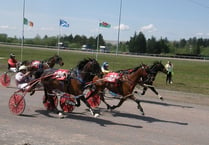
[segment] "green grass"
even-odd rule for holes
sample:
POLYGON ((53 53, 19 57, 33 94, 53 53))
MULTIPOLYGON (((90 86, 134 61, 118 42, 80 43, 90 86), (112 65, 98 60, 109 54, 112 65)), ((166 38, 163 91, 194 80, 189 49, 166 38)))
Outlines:
MULTIPOLYGON (((174 65, 174 74, 173 79, 174 83, 171 85, 166 85, 165 82, 166 77, 165 74, 159 73, 154 84, 157 88, 171 90, 193 93, 209 95, 209 61, 199 61, 177 60, 171 60, 174 65)), ((135 67, 143 63, 150 65, 157 60, 162 60, 164 65, 168 59, 154 58, 124 56, 118 55, 119 56, 108 54, 98 54, 98 60, 101 65, 105 60, 110 64, 110 69, 114 71, 115 70, 125 69, 135 67)), ((97 54, 93 53, 87 53, 72 51, 60 51, 60 55, 65 63, 63 68, 68 69, 75 67, 78 62, 83 59, 88 57, 95 58, 97 54)), ((57 50, 49 49, 51 50, 45 49, 41 49, 29 48, 25 47, 23 53, 23 60, 43 60, 48 58, 57 53, 57 50)), ((1 59, 0 64, 1 68, 0 69, 1 73, 7 69, 7 60, 10 52, 16 53, 16 58, 20 61, 20 54, 21 50, 19 47, 3 46, 0 45, 0 57, 5 57, 6 59, 1 59)), ((58 67, 60 66, 55 66, 58 67)))

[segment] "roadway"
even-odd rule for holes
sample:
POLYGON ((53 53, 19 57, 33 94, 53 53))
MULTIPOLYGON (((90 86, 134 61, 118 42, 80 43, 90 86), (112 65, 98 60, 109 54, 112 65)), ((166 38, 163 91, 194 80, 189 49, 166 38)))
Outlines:
MULTIPOLYGON (((185 98, 192 97, 187 94, 184 94, 159 90, 161 94, 166 99, 162 102, 150 92, 145 96, 137 96, 142 100, 141 104, 145 112, 145 116, 142 116, 136 107, 136 104, 130 100, 126 101, 121 107, 111 112, 107 111, 103 103, 95 110, 101 113, 100 117, 95 118, 86 110, 86 106, 82 103, 80 107, 75 109, 73 113, 65 114, 65 118, 61 119, 56 115, 50 112, 46 111, 42 104, 42 100, 43 92, 37 92, 31 97, 28 93, 26 96, 26 106, 25 110, 21 116, 16 116, 9 112, 8 101, 10 97, 16 89, 15 89, 14 84, 7 88, 0 86, 1 95, 0 96, 0 145, 81 145, 159 145, 208 145, 209 141, 209 107, 206 105, 200 105, 193 103, 185 103, 188 102, 181 99, 168 99, 171 98, 185 98)), ((116 99, 108 99, 107 101, 111 104, 115 104, 119 101, 116 99)))

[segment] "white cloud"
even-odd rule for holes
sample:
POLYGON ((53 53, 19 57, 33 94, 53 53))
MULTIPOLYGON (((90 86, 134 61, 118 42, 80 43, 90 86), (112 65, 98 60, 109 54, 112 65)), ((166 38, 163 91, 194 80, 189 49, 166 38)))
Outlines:
POLYGON ((198 36, 202 36, 205 35, 201 32, 195 34, 198 36))
POLYGON ((15 27, 10 27, 7 25, 0 25, 0 29, 7 30, 15 30, 17 28, 15 27))
POLYGON ((0 29, 8 29, 9 27, 10 26, 3 25, 1 27, 0 25, 0 29))
MULTIPOLYGON (((120 24, 120 30, 129 30, 131 28, 129 26, 124 24, 120 24)), ((119 26, 115 26, 114 29, 119 29, 119 26)))
POLYGON ((144 26, 140 28, 140 31, 145 32, 153 32, 157 31, 157 29, 153 24, 149 24, 149 25, 144 26))
POLYGON ((199 32, 195 34, 195 36, 200 37, 208 37, 209 35, 209 33, 205 33, 199 32))

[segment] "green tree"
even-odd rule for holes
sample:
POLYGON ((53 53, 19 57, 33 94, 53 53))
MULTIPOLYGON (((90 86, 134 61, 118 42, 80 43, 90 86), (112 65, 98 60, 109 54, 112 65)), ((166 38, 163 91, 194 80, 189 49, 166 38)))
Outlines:
POLYGON ((157 45, 156 38, 152 36, 151 38, 147 40, 147 53, 155 53, 155 49, 157 45))
POLYGON ((99 34, 96 38, 96 42, 98 39, 99 36, 99 46, 105 46, 106 45, 104 40, 102 34, 99 34))
POLYGON ((6 42, 7 38, 7 34, 0 34, 0 42, 6 42))
POLYGON ((136 31, 134 35, 134 36, 130 38, 130 41, 128 43, 128 48, 130 52, 139 53, 145 53, 146 51, 146 40, 144 34, 141 32, 138 33, 140 34, 136 34, 136 31))

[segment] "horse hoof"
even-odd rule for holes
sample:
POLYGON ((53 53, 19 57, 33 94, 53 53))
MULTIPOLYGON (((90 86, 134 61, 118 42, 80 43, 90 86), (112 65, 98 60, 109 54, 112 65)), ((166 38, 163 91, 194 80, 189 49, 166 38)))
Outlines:
POLYGON ((164 100, 162 96, 158 95, 160 96, 158 96, 161 101, 163 101, 164 100))
POLYGON ((115 109, 117 107, 113 105, 113 106, 110 107, 110 109, 111 111, 115 109))
POLYGON ((63 113, 59 112, 58 115, 60 119, 63 119, 64 117, 63 113))
POLYGON ((99 117, 99 114, 97 112, 94 116, 95 118, 99 117))
POLYGON ((31 97, 35 92, 35 90, 32 90, 30 94, 31 97))
POLYGON ((111 106, 107 106, 107 110, 111 110, 111 106))

